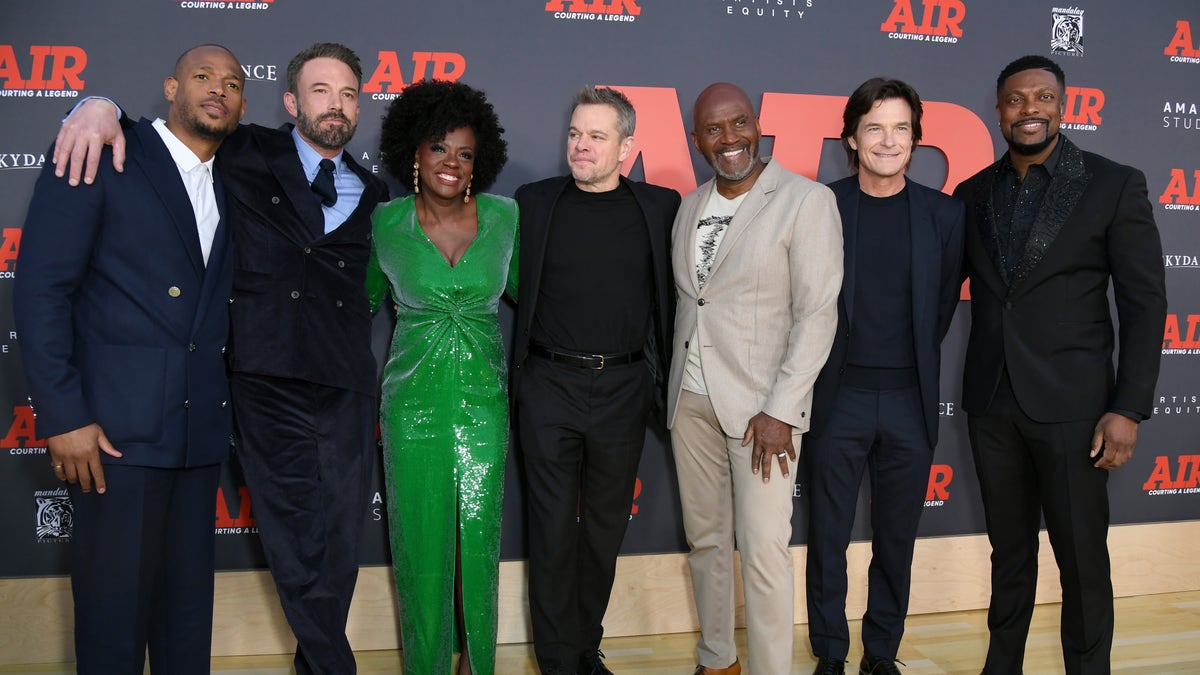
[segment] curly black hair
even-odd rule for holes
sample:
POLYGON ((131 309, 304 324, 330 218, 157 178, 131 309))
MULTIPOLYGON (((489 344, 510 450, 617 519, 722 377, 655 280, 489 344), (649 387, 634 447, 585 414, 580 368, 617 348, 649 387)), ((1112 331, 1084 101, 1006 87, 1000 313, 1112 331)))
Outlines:
POLYGON ((391 102, 383 119, 380 147, 384 166, 402 185, 410 189, 413 183, 413 160, 418 146, 423 142, 442 140, 449 131, 465 126, 472 129, 476 140, 472 186, 474 192, 482 192, 492 185, 507 161, 507 144, 503 137, 504 131, 493 108, 482 92, 462 83, 439 80, 425 80, 408 85, 399 96, 391 102))

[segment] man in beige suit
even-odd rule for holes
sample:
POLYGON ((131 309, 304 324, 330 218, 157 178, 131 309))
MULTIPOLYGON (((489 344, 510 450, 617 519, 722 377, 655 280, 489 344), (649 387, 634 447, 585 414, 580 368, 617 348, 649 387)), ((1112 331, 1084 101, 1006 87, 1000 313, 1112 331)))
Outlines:
POLYGON ((673 263, 678 302, 667 408, 679 481, 691 573, 701 629, 696 675, 737 675, 740 671, 734 640, 733 554, 735 535, 741 558, 751 668, 760 675, 790 674, 793 638, 794 575, 790 550, 792 500, 801 434, 808 429, 813 384, 829 353, 837 321, 836 304, 842 281, 841 225, 834 195, 825 187, 758 157, 761 129, 748 95, 733 84, 717 83, 702 91, 694 106, 693 143, 714 169, 715 177, 684 198, 673 226, 673 263))

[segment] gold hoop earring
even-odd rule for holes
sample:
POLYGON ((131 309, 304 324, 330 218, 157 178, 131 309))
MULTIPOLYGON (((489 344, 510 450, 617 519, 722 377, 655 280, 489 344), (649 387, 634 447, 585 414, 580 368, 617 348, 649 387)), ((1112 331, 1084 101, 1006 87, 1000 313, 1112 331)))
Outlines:
POLYGON ((465 203, 469 203, 471 192, 470 193, 471 187, 471 181, 469 181, 463 201, 465 203))
POLYGON ((414 171, 413 178, 413 192, 418 195, 420 191, 419 184, 419 162, 414 161, 413 167, 414 171))

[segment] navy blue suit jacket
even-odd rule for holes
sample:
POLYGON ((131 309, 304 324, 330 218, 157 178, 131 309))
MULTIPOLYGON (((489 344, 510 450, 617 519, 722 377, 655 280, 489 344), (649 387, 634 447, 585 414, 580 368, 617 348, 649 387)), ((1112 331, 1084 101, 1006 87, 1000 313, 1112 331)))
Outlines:
POLYGON ((48 438, 97 422, 123 458, 100 454, 103 462, 169 468, 213 465, 227 458, 231 428, 224 354, 228 331, 228 303, 232 282, 231 230, 220 173, 214 176, 220 220, 206 267, 203 260, 193 209, 176 165, 151 122, 144 119, 125 131, 127 150, 124 174, 113 171, 107 148, 94 184, 71 187, 47 164, 39 177, 24 228, 14 291, 14 313, 39 436, 48 438))
MULTIPOLYGON (((930 445, 936 445, 938 434, 938 404, 941 343, 948 329, 959 298, 961 266, 963 258, 965 207, 959 200, 906 179, 909 198, 911 236, 912 302, 915 356, 924 421, 930 445)), ((838 302, 838 327, 830 355, 815 384, 812 419, 809 434, 820 437, 831 413, 846 361, 850 333, 854 328, 854 302, 856 277, 857 221, 860 188, 858 178, 854 175, 829 185, 835 194, 843 226, 844 258, 843 286, 838 302)))

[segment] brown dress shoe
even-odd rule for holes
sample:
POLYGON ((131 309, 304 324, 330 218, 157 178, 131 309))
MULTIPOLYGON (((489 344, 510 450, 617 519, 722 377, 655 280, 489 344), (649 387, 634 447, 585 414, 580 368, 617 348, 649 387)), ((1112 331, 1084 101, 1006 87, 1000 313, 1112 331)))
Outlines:
POLYGON ((734 663, 727 668, 719 669, 709 668, 699 664, 692 675, 740 675, 741 671, 740 663, 735 659, 734 663))

